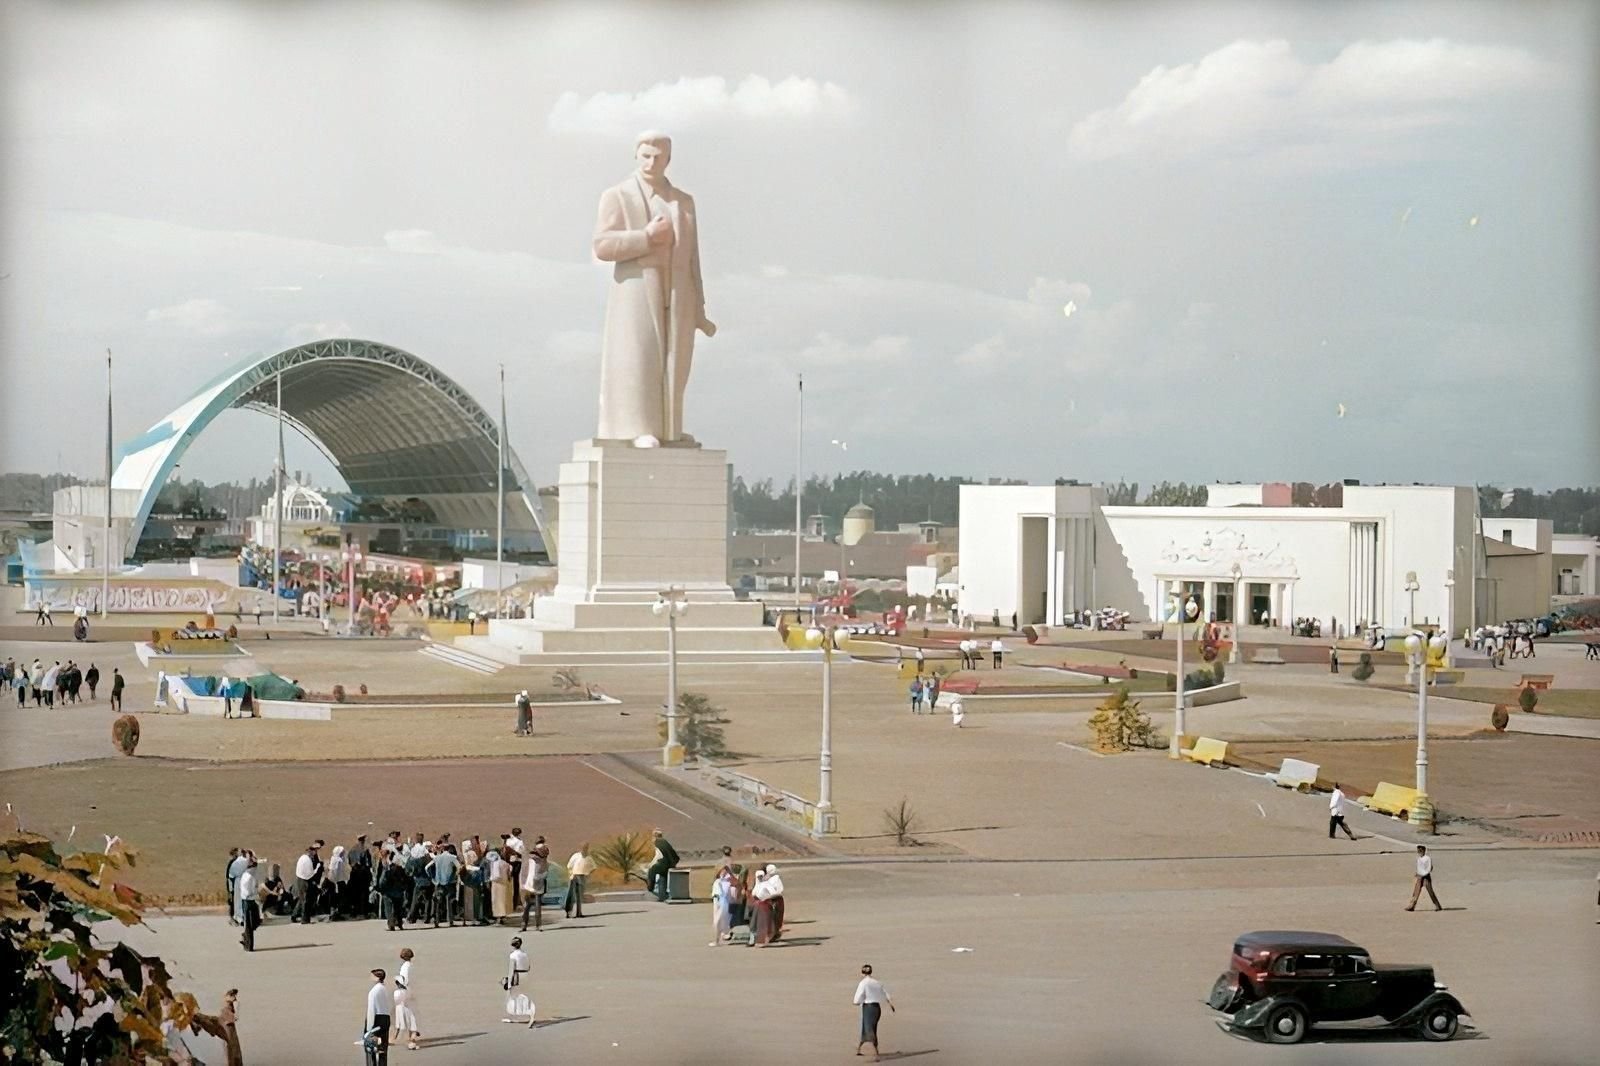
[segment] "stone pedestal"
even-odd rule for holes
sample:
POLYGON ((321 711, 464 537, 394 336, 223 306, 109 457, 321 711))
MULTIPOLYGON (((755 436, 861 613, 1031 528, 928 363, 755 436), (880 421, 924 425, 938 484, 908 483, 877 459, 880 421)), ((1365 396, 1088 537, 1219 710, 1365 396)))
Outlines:
POLYGON ((670 587, 683 588, 693 602, 734 600, 728 581, 729 479, 726 452, 695 447, 636 448, 623 442, 578 441, 571 460, 560 467, 557 600, 568 603, 653 602, 658 591, 670 587))
POLYGON ((725 452, 695 447, 636 448, 627 442, 586 440, 575 443, 572 459, 559 468, 558 580, 554 595, 536 599, 532 619, 490 620, 487 637, 457 638, 457 643, 483 655, 510 663, 660 661, 666 654, 666 623, 651 610, 659 592, 669 588, 683 589, 691 608, 676 621, 679 658, 752 660, 800 658, 784 648, 774 629, 763 625, 763 605, 737 600, 728 582, 729 478, 725 452))

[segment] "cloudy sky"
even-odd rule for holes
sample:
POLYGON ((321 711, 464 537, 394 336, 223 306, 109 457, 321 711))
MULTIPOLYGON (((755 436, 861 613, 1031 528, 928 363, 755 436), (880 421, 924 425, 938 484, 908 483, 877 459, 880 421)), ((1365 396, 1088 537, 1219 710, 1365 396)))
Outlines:
MULTIPOLYGON (((748 474, 786 478, 793 467, 794 375, 806 373, 808 466, 1050 479, 1360 479, 1550 485, 1600 482, 1595 7, 1583 3, 771 4, 9 3, 1 9, 0 345, 5 470, 100 469, 103 349, 118 354, 119 437, 144 430, 230 361, 325 336, 377 339, 428 359, 493 407, 497 363, 507 364, 513 444, 536 477, 549 481, 572 440, 592 435, 605 272, 588 254, 598 192, 629 171, 632 133, 654 125, 676 135, 671 178, 698 197, 709 312, 722 331, 697 351, 686 425, 748 474)), ((246 477, 270 470, 270 421, 235 412, 183 460, 185 476, 246 477)), ((329 471, 304 444, 290 465, 329 471)))

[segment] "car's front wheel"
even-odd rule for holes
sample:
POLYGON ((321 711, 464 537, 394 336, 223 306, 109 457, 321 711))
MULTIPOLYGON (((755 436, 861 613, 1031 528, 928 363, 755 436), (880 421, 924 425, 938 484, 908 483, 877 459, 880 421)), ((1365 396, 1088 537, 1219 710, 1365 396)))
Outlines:
POLYGON ((1247 1000, 1247 987, 1234 973, 1225 973, 1215 981, 1207 1002, 1212 1009, 1228 1014, 1235 1013, 1247 1000))
POLYGON ((1420 1032, 1424 1039, 1435 1041, 1444 1041, 1452 1039, 1457 1033, 1459 1025, 1459 1015, 1454 1009, 1446 1005, 1441 1005, 1430 1009, 1425 1013, 1420 1024, 1420 1032))
POLYGON ((1265 1020, 1264 1035, 1269 1042, 1280 1044, 1296 1044, 1304 1038, 1308 1025, 1308 1021, 1304 1009, 1292 1004, 1285 1004, 1272 1009, 1265 1020))

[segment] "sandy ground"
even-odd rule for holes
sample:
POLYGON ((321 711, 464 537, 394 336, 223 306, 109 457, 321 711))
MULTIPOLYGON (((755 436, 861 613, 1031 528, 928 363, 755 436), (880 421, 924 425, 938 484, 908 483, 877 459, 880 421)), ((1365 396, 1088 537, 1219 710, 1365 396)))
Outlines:
POLYGON ((138 848, 143 859, 129 882, 155 896, 178 902, 221 902, 225 891, 222 875, 228 846, 251 847, 264 863, 278 862, 288 871, 310 839, 326 839, 325 862, 334 844, 352 845, 357 834, 376 844, 391 829, 433 840, 448 831, 458 843, 479 832, 492 846, 515 827, 530 841, 543 834, 563 860, 582 842, 597 844, 616 834, 661 829, 686 859, 716 853, 722 845, 778 852, 781 846, 769 836, 689 797, 659 799, 640 790, 636 776, 616 758, 555 758, 311 763, 217 763, 119 758, 7 774, 4 791, 32 829, 63 840, 75 826, 79 847, 115 833, 138 848))

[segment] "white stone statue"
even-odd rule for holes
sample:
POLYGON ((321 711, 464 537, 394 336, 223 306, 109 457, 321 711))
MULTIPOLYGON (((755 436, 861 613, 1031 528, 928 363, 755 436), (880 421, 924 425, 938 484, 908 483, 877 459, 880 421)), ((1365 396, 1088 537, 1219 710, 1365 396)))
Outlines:
POLYGON ((705 315, 694 200, 668 182, 665 173, 671 158, 671 139, 663 134, 648 131, 636 138, 636 172, 602 194, 593 242, 594 255, 614 265, 602 340, 598 438, 628 440, 638 447, 696 443, 682 431, 683 398, 691 366, 696 329, 710 338, 717 328, 705 315))

